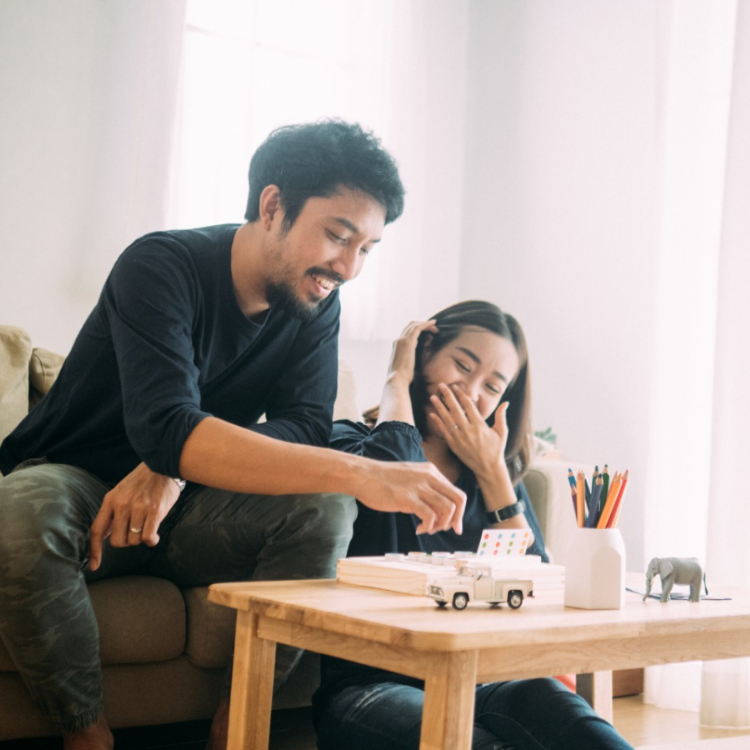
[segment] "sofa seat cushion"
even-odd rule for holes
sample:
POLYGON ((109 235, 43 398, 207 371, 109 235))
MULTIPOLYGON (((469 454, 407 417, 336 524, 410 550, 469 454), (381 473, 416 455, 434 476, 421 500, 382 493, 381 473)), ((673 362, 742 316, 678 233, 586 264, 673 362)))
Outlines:
POLYGON ((88 586, 100 630, 101 658, 103 665, 159 662, 177 658, 184 652, 186 637, 186 620, 184 600, 178 588, 172 583, 164 579, 145 576, 124 576, 95 582, 88 586))
POLYGON ((9 326, 0 326, 0 443, 9 434, 26 415, 29 409, 29 363, 32 352, 31 339, 22 329, 9 326))
MULTIPOLYGON (((100 631, 101 660, 103 665, 150 663, 161 662, 177 658, 184 652, 186 638, 186 620, 184 600, 178 588, 167 580, 145 576, 123 576, 90 583, 88 588, 100 631)), ((15 671, 15 666, 1 640, 0 643, 0 671, 15 671)))
POLYGON ((185 651, 187 658, 196 666, 210 669, 225 667, 231 663, 233 650, 236 619, 236 610, 209 602, 208 597, 208 586, 183 590, 187 611, 187 645, 185 651))

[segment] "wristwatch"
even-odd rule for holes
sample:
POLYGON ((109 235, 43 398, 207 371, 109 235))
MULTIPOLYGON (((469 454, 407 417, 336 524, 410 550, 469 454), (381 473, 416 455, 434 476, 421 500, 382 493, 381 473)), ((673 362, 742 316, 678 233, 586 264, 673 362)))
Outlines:
POLYGON ((518 501, 515 503, 494 511, 487 511, 487 516, 491 523, 495 523, 505 521, 523 513, 525 510, 525 505, 523 501, 518 501))

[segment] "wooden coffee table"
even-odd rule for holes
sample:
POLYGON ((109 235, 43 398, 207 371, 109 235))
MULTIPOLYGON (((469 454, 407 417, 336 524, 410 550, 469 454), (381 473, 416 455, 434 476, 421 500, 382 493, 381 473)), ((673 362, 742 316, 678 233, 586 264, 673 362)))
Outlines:
MULTIPOLYGON (((431 599, 321 580, 216 584, 210 587, 209 600, 238 609, 230 715, 229 750, 264 750, 268 747, 276 642, 375 666, 425 680, 425 701, 420 750, 470 750, 475 685, 482 682, 570 673, 593 673, 672 662, 719 659, 750 655, 750 591, 734 589, 721 592, 732 601, 672 602, 664 604, 628 593, 624 610, 584 610, 564 608, 561 594, 543 593, 517 610, 474 605, 465 610, 439 609, 431 599)), ((634 585, 643 585, 642 574, 632 579, 634 585)))

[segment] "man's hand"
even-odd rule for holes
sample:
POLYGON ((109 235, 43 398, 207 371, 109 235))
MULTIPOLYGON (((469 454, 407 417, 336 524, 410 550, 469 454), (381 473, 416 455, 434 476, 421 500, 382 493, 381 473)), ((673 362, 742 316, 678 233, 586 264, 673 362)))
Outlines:
POLYGON ((153 472, 142 463, 105 495, 101 508, 92 525, 90 536, 89 565, 92 571, 100 567, 103 542, 108 536, 113 547, 136 546, 143 543, 154 547, 159 541, 158 527, 179 497, 179 488, 172 478, 153 472))
POLYGON ((364 505, 377 511, 411 513, 417 515, 421 522, 416 533, 433 533, 451 528, 458 534, 462 534, 462 522, 466 504, 466 495, 442 475, 432 463, 389 462, 371 461, 369 465, 370 470, 356 496, 364 505))

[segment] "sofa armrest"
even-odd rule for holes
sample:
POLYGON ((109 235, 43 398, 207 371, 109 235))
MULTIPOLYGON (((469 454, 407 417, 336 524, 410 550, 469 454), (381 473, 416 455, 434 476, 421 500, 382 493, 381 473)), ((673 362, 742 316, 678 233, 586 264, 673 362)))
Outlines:
POLYGON ((31 341, 27 333, 20 328, 9 326, 0 326, 0 443, 28 413, 29 405, 29 362, 32 351, 31 341))
POLYGON ((42 348, 34 348, 29 363, 29 409, 33 408, 50 389, 58 376, 65 358, 63 356, 42 348))

